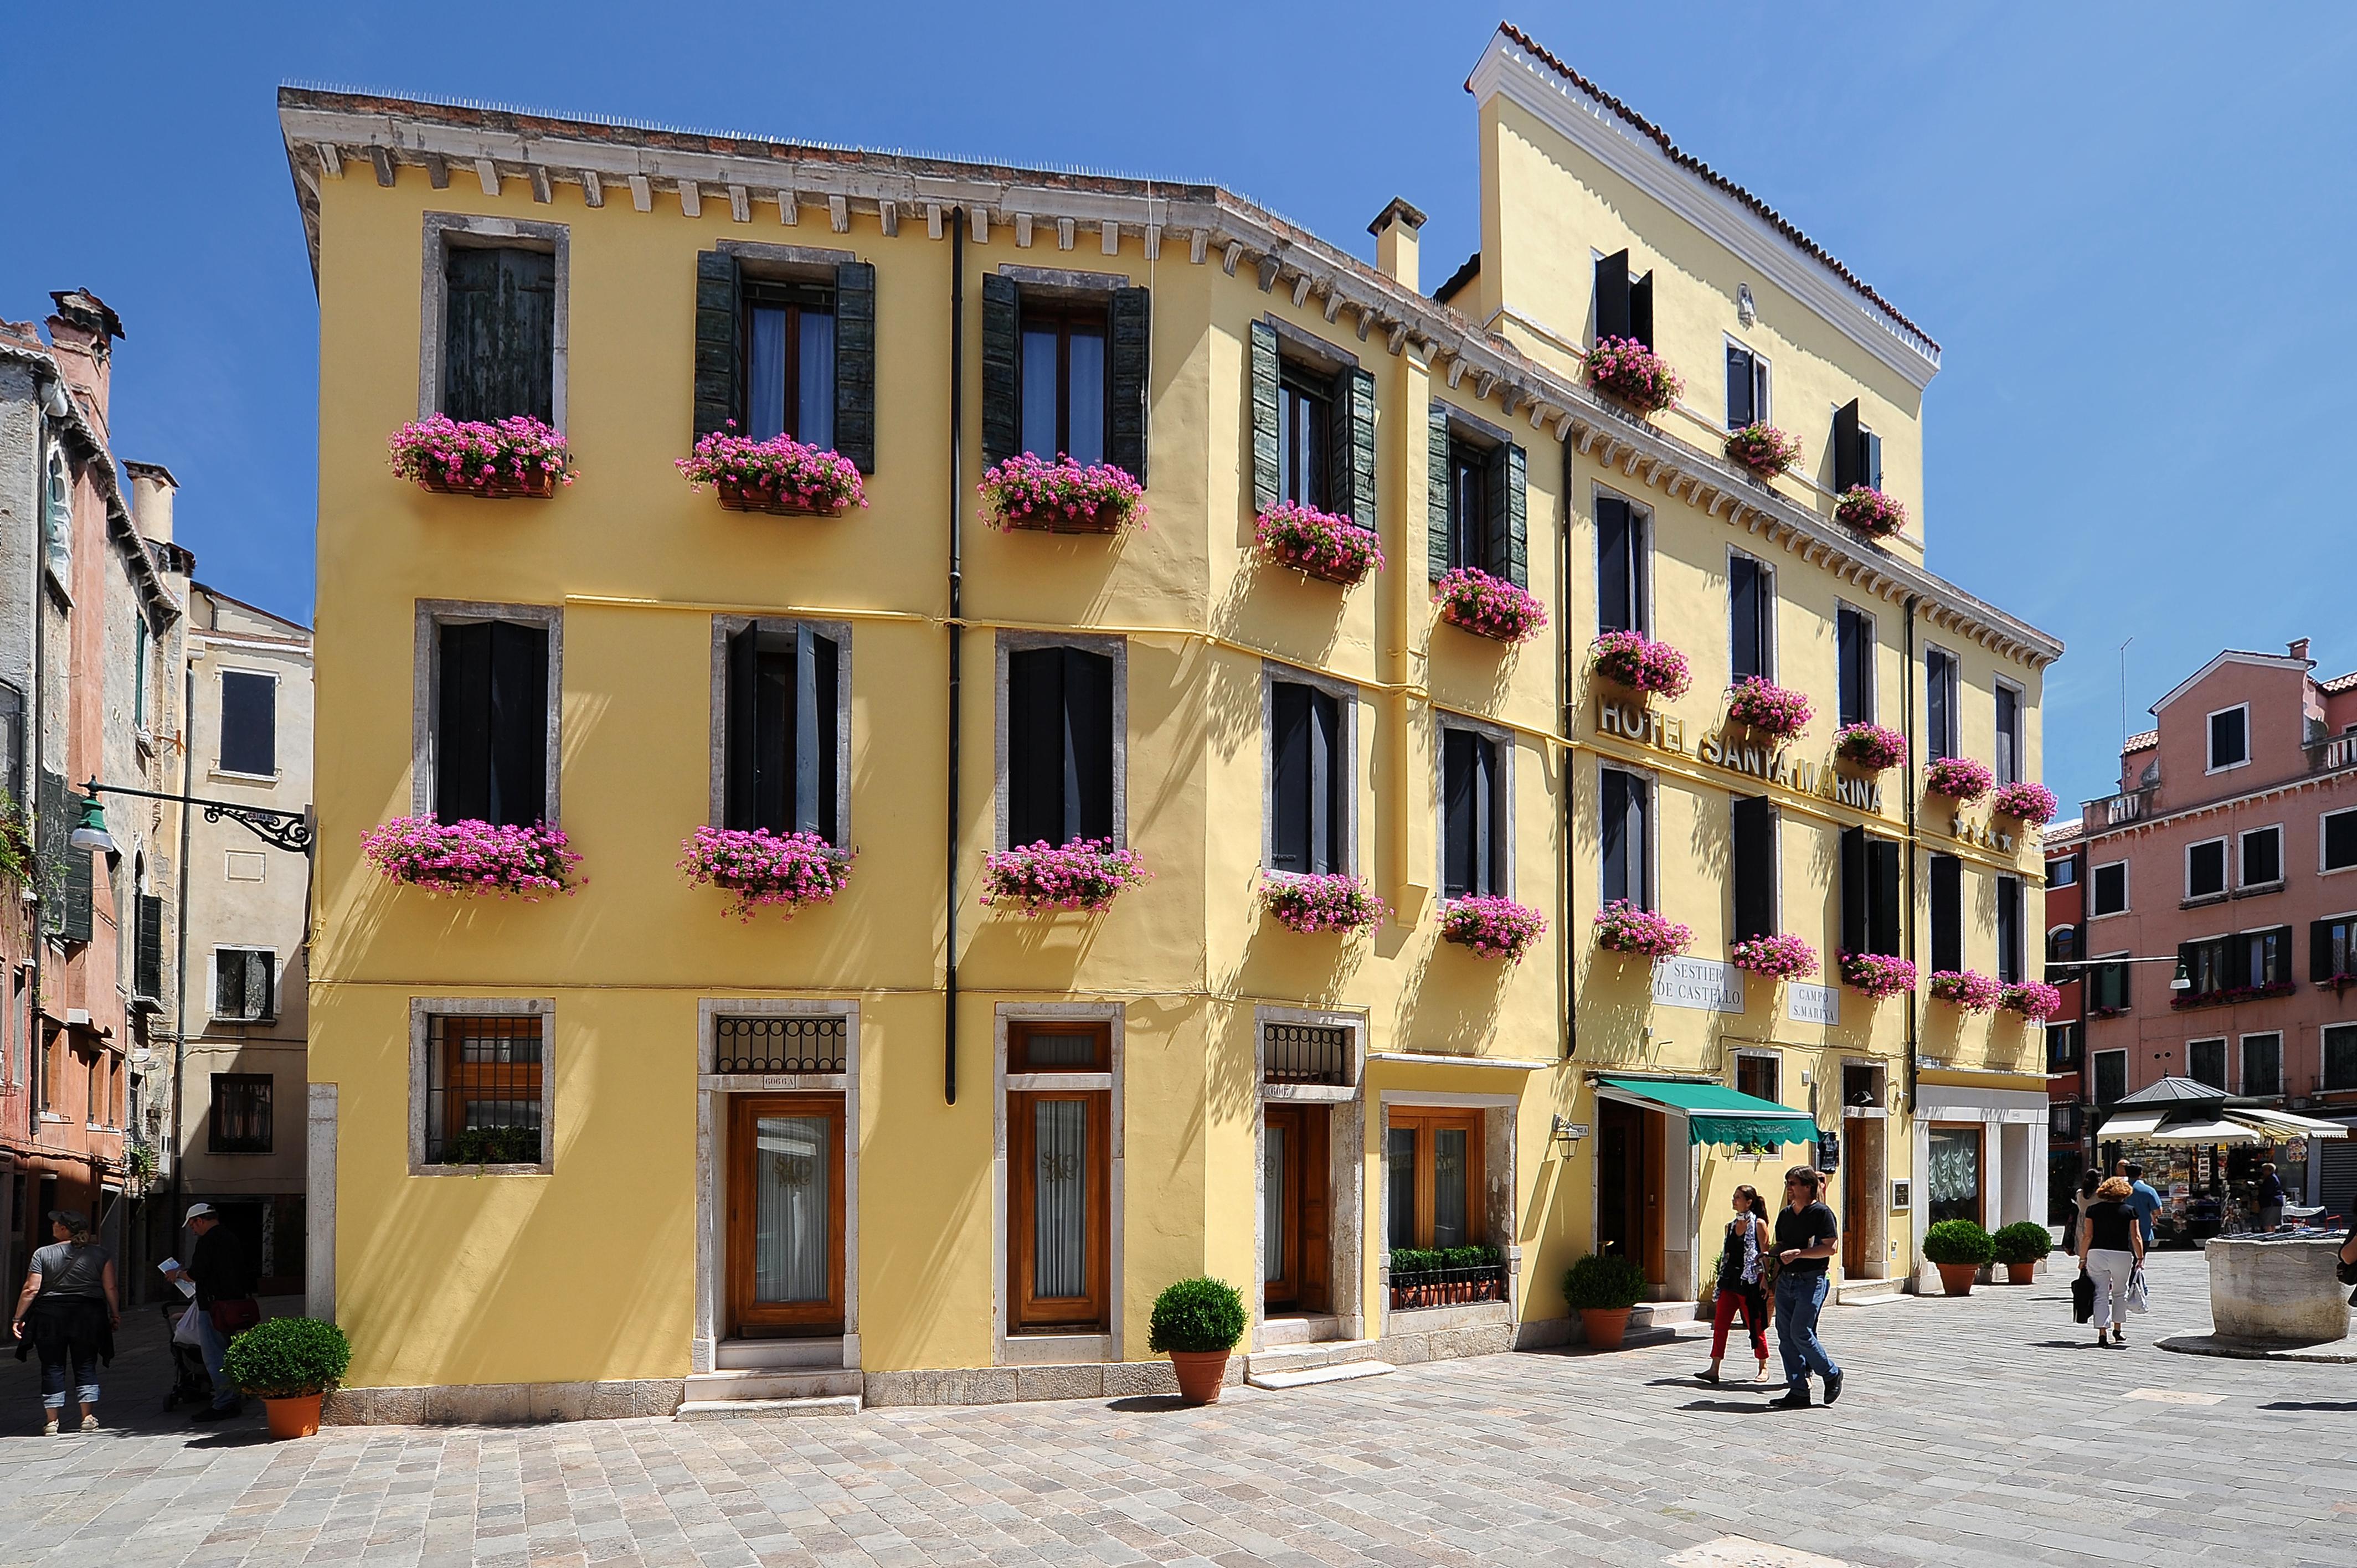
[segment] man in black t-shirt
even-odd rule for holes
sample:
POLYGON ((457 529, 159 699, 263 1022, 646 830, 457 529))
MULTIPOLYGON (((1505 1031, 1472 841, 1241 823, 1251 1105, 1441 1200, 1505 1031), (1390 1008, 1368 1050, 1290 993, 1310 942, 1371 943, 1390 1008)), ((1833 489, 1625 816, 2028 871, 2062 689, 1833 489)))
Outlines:
POLYGON ((1829 1290, 1828 1262, 1838 1244, 1838 1225, 1831 1209, 1819 1199, 1824 1177, 1814 1168, 1802 1165, 1788 1170, 1784 1205, 1776 1217, 1775 1237, 1780 1266, 1775 1282, 1774 1315, 1788 1390, 1770 1408, 1803 1409, 1813 1403, 1808 1374, 1813 1370, 1824 1379, 1825 1404, 1835 1402, 1842 1390, 1843 1375, 1817 1337, 1816 1326, 1829 1290))

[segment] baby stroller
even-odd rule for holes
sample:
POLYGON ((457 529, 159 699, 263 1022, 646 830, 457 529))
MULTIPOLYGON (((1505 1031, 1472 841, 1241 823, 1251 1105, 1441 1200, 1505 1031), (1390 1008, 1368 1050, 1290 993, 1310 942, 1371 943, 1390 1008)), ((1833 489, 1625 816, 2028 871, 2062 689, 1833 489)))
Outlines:
POLYGON ((173 1384, 164 1402, 163 1408, 167 1412, 180 1405, 199 1406, 210 1403, 212 1388, 200 1347, 181 1343, 172 1337, 181 1316, 188 1309, 188 1302, 184 1298, 176 1304, 167 1300, 158 1305, 164 1320, 174 1375, 173 1384))

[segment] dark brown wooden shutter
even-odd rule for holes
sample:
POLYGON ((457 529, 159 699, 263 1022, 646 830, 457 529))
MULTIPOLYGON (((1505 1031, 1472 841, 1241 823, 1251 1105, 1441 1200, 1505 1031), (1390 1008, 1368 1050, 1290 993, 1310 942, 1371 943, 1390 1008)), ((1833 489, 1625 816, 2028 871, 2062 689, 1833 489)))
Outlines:
POLYGON ((1874 862, 1875 918, 1870 934, 1878 953, 1897 957, 1901 952, 1900 845, 1892 840, 1875 838, 1870 841, 1874 862))
POLYGON ((2313 982, 2320 983, 2329 980, 2333 974, 2331 951, 2333 922, 2319 920, 2311 923, 2311 951, 2309 978, 2313 982))
POLYGON ((1020 393, 1018 375, 1020 296, 1018 285, 1011 279, 994 273, 982 277, 982 409, 981 426, 984 463, 993 465, 1020 451, 1020 393))
POLYGON ((1429 575, 1436 580, 1444 575, 1450 568, 1451 493, 1449 420, 1446 404, 1434 401, 1428 412, 1428 446, 1427 551, 1429 575))
POLYGON ((495 247, 451 246, 446 256, 443 412, 460 421, 493 421, 519 414, 554 423, 554 258, 549 252, 495 247))
POLYGON ((1738 798, 1732 802, 1732 866, 1736 940, 1775 934, 1776 878, 1775 819, 1770 802, 1764 797, 1738 798))
POLYGON ((694 438, 724 429, 735 421, 741 427, 743 417, 739 381, 742 359, 741 332, 741 285, 738 262, 733 254, 712 250, 696 257, 696 293, 693 412, 694 438))
POLYGON ((1963 966, 1961 860, 1954 855, 1934 854, 1929 858, 1930 965, 1934 972, 1960 970, 1963 966))
POLYGON ((1635 629, 1637 610, 1631 564, 1636 545, 1630 505, 1619 498, 1606 496, 1596 499, 1598 607, 1598 631, 1635 629))
POLYGON ((1629 254, 1626 249, 1597 260, 1594 269, 1595 334, 1597 340, 1631 336, 1629 254))
POLYGON ((1280 362, 1277 335, 1272 324, 1255 320, 1249 327, 1249 378, 1252 460, 1255 508, 1264 511, 1275 506, 1280 498, 1281 451, 1280 362))
POLYGON ((69 843, 65 864, 65 872, 59 935, 64 941, 87 943, 92 940, 94 922, 94 878, 91 852, 73 849, 69 843))
POLYGON ((1150 291, 1142 287, 1115 288, 1111 297, 1107 384, 1109 427, 1108 457, 1144 486, 1148 482, 1148 418, 1151 337, 1150 291))
POLYGON ((1337 458, 1331 469, 1336 510, 1370 530, 1379 527, 1376 501, 1376 393, 1373 375, 1367 371, 1351 367, 1337 376, 1331 424, 1337 436, 1337 458))
POLYGON ((1841 907, 1841 950, 1846 953, 1869 952, 1870 929, 1868 906, 1870 883, 1866 830, 1854 827, 1842 830, 1840 837, 1841 907))
POLYGON ((1835 412, 1833 424, 1834 489, 1836 495, 1866 483, 1864 457, 1860 435, 1860 400, 1854 399, 1835 412))
POLYGON ((835 268, 835 324, 834 451, 852 461, 863 474, 873 474, 876 467, 876 367, 877 363, 875 268, 871 263, 847 262, 835 268))

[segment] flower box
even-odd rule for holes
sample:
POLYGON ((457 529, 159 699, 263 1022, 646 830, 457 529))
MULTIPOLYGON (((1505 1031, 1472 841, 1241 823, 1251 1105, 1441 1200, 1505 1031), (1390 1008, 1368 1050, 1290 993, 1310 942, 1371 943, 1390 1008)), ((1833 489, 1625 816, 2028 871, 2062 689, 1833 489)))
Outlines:
POLYGON ((389 438, 392 471, 430 491, 490 499, 546 499, 576 478, 565 435, 535 419, 519 414, 493 423, 456 421, 438 413, 403 426, 389 438))
POLYGON ((2058 987, 2039 981, 2005 986, 1999 999, 2000 1007, 2018 1014, 2030 1022, 2042 1023, 2061 1008, 2061 995, 2058 987))
POLYGON ((1472 896, 1448 901, 1441 911, 1441 937, 1444 941, 1467 948, 1480 958, 1504 958, 1516 964, 1546 929, 1547 922, 1541 912, 1500 896, 1472 896))
POLYGON ((1760 677, 1748 677, 1730 688, 1729 717, 1732 721, 1780 739, 1791 740, 1804 729, 1813 712, 1806 695, 1777 685, 1760 677))
POLYGON ((1995 1011, 2001 1003, 2004 988, 1996 980, 1972 970, 1936 972, 1931 977, 1928 988, 1930 995, 1970 1013, 1987 1013, 1995 1011))
POLYGON ((802 908, 831 901, 845 884, 853 856, 816 834, 803 831, 775 836, 764 829, 743 831, 704 826, 683 841, 679 869, 696 884, 716 886, 735 896, 727 912, 748 923, 761 908, 780 908, 788 920, 802 908))
POLYGON ((1933 759, 1924 770, 1924 785, 1928 792, 1950 797, 1961 803, 1970 802, 1987 793, 1994 787, 1994 774, 1986 765, 1966 757, 1953 757, 1933 759))
POLYGON ((575 891, 578 885, 570 875, 582 857, 569 851, 565 833, 549 824, 496 825, 472 818, 444 824, 431 814, 390 820, 362 836, 363 855, 394 883, 461 897, 518 897, 532 901, 552 893, 575 891))
POLYGON ((1631 338, 1600 338, 1586 360, 1586 377, 1594 389, 1649 414, 1670 409, 1684 392, 1682 380, 1661 356, 1641 340, 1631 338))
POLYGON ((1650 639, 1634 630, 1619 630, 1601 634, 1591 647, 1590 668, 1600 677, 1641 693, 1658 694, 1672 700, 1683 695, 1691 686, 1692 675, 1684 656, 1672 645, 1650 639))
POLYGON ((1904 504, 1877 489, 1856 485, 1837 497, 1834 514, 1836 521, 1876 539, 1890 538, 1904 531, 1908 519, 1904 504))
POLYGON ((1818 972, 1821 959, 1816 949, 1797 936, 1786 933, 1756 937, 1740 940, 1731 945, 1728 961, 1732 966, 1749 973, 1773 980, 1793 979, 1818 972))
POLYGON ((2044 785, 2028 782, 2014 782, 1996 788, 1993 806, 1996 812, 2032 825, 2042 826, 2051 822, 2059 810, 2057 799, 2044 785))
POLYGON ((2188 1010, 2254 1002, 2293 994, 2297 989, 2295 981, 2280 981, 2248 986, 2225 987, 2205 992, 2188 992, 2173 993, 2170 1002, 2172 1010, 2188 1010))
POLYGON ((1517 644, 1536 636, 1548 621, 1544 606, 1525 589, 1476 568, 1459 567, 1444 574, 1433 589, 1443 619, 1465 631, 1502 642, 1517 644))
POLYGON ((1028 917, 1060 910, 1097 913, 1107 909, 1124 889, 1147 881, 1149 875, 1136 853, 1113 847, 1108 840, 1079 840, 1055 846, 1043 841, 991 854, 985 860, 982 904, 994 907, 1013 906, 1028 917))
POLYGON ((1838 957, 1843 983, 1874 1000, 1913 992, 1918 981, 1918 969, 1912 961, 1890 955, 1844 952, 1838 957))
POLYGON ((1764 423, 1755 423, 1729 434, 1724 446, 1727 457, 1762 480, 1770 480, 1790 470, 1803 455, 1799 439, 1764 423))
POLYGON ((831 450, 805 445, 782 435, 759 442, 734 434, 731 428, 708 433, 696 442, 692 456, 673 460, 694 489, 712 483, 723 509, 780 515, 839 516, 852 506, 865 507, 864 485, 856 464, 831 450))
POLYGON ((1347 518, 1290 501, 1283 501, 1260 513, 1255 525, 1255 548, 1262 559, 1327 582, 1351 586, 1384 564, 1378 533, 1347 518))
POLYGON ((1027 452, 1005 459, 987 469, 977 487, 982 499, 981 520, 996 530, 1111 535, 1135 521, 1142 526, 1146 512, 1143 486, 1124 469, 1110 464, 1082 465, 1061 456, 1051 462, 1027 452))
POLYGON ((1834 739, 1836 756, 1863 769, 1875 772, 1885 771, 1902 766, 1908 757, 1907 739, 1898 731, 1883 725, 1869 724, 1856 724, 1838 729, 1834 739))
POLYGON ((1273 918, 1291 930, 1305 934, 1336 931, 1347 933, 1380 926, 1389 910, 1366 880, 1344 874, 1270 875, 1264 886, 1263 901, 1273 918))
POLYGON ((1491 1246, 1392 1250, 1387 1258, 1390 1305, 1396 1311, 1507 1299, 1506 1272, 1502 1256, 1491 1246))
POLYGON ((1641 909, 1624 900, 1612 901, 1598 911, 1594 919, 1594 934, 1598 946, 1611 951, 1656 960, 1681 955, 1692 942, 1692 929, 1652 911, 1641 909))

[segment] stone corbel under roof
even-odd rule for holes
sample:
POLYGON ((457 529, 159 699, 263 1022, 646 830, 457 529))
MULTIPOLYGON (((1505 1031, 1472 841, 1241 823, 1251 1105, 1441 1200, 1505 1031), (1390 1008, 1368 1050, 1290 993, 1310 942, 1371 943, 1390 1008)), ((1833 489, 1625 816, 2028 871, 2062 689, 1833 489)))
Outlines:
POLYGON ((280 116, 317 284, 320 181, 364 177, 391 187, 400 166, 421 167, 437 188, 464 178, 496 195, 513 178, 541 204, 557 183, 578 186, 593 208, 627 197, 640 212, 664 199, 694 216, 707 199, 738 222, 780 228, 823 221, 845 233, 854 213, 876 218, 888 234, 920 218, 936 239, 961 210, 977 242, 1010 229, 1016 249, 1048 242, 1073 251, 1082 231, 1097 234, 1103 253, 1117 253, 1123 234, 1137 236, 1148 260, 1161 260, 1166 240, 1183 242, 1189 264, 1214 263, 1306 307, 1317 299, 1329 324, 1349 311, 1357 338, 1446 367, 1450 387, 1580 451, 1831 571, 1863 592, 1897 603, 1914 596, 1932 624, 2036 670, 2061 657, 2062 642, 1759 484, 1726 460, 1617 410, 1579 382, 1530 359, 1454 308, 1410 290, 1351 254, 1223 188, 690 133, 310 89, 281 88, 280 116))
MULTIPOLYGON (((79 401, 69 396, 70 412, 65 418, 51 422, 61 427, 74 449, 74 456, 88 469, 106 508, 109 534, 140 589, 151 613, 166 625, 182 613, 182 607, 167 587, 124 501, 112 456, 81 410, 79 401)), ((24 363, 62 383, 65 378, 53 358, 0 339, 0 357, 24 363)))

